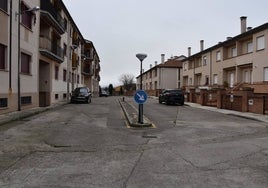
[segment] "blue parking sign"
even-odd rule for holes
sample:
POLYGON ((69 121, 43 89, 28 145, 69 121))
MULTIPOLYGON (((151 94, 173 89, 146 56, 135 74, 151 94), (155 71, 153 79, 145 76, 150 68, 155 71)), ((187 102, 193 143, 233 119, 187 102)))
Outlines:
POLYGON ((135 101, 139 104, 141 104, 145 103, 147 99, 147 95, 145 91, 143 90, 140 90, 136 91, 136 92, 134 96, 135 101))

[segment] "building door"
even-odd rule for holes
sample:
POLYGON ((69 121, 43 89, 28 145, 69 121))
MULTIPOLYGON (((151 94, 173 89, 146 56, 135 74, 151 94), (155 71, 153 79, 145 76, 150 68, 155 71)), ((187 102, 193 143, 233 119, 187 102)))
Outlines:
POLYGON ((39 64, 39 106, 42 107, 50 106, 50 87, 51 83, 50 74, 50 64, 46 62, 42 61, 40 61, 39 64))

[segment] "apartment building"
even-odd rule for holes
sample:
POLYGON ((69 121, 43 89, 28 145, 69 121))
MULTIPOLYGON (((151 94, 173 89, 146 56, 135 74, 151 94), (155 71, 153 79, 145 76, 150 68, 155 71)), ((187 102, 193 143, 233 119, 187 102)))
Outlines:
POLYGON ((92 42, 87 46, 88 40, 85 40, 72 18, 64 4, 61 0, 1 0, 0 5, 0 22, 3 26, 0 35, 0 80, 5 80, 0 83, 0 114, 18 110, 23 110, 28 108, 49 106, 64 101, 68 101, 71 92, 75 87, 84 86, 88 86, 98 97, 98 85, 100 78, 99 74, 100 70, 100 60, 92 42), (92 56, 88 57, 83 54, 86 50, 91 51, 92 56), (84 69, 84 64, 88 64, 89 68, 87 73, 84 69), (93 72, 91 76, 86 75, 93 72))
POLYGON ((0 113, 2 113, 36 107, 39 105, 38 90, 38 53, 39 21, 39 15, 38 8, 40 5, 40 1, 31 0, 19 1, 5 0, 1 0, 0 5, 0 21, 1 25, 0 38, 0 81, 1 79, 0 88, 0 113))
POLYGON ((40 62, 39 71, 40 78, 39 81, 39 96, 40 106, 49 106, 54 103, 67 99, 70 95, 68 93, 76 87, 83 85, 83 77, 81 73, 81 52, 84 39, 79 30, 62 1, 53 1, 41 0, 40 19, 39 51, 40 55, 39 64, 40 62))
POLYGON ((83 64, 82 65, 82 74, 84 77, 85 82, 84 84, 91 88, 91 89, 93 96, 99 96, 99 90, 100 72, 101 68, 100 67, 100 60, 97 52, 92 41, 86 40, 85 41, 82 53, 83 64))
POLYGON ((244 87, 249 87, 254 88, 254 93, 268 93, 268 65, 267 61, 268 57, 268 22, 255 28, 247 27, 247 17, 241 17, 241 32, 239 35, 232 37, 227 37, 225 41, 219 43, 209 48, 204 50, 204 41, 200 40, 200 52, 199 52, 191 56, 191 50, 189 47, 188 56, 186 59, 182 60, 183 64, 183 86, 188 90, 192 88, 206 89, 217 88, 222 87, 220 88, 238 89, 244 87))
POLYGON ((159 64, 155 63, 155 66, 150 65, 150 69, 144 72, 140 75, 137 78, 137 84, 136 88, 140 88, 140 80, 142 76, 142 87, 148 94, 149 95, 154 96, 158 96, 161 91, 167 88, 181 88, 182 74, 182 60, 186 58, 185 56, 176 56, 171 58, 166 61, 165 60, 165 56, 163 53, 161 56, 161 64, 159 64))

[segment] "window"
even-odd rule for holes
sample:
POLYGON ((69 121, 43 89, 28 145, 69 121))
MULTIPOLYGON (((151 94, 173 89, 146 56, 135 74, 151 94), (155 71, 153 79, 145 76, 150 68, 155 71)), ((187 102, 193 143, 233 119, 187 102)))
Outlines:
POLYGON ((80 81, 80 76, 78 74, 77 76, 77 81, 78 85, 80 82, 79 79, 80 81))
POLYGON ((55 79, 58 80, 59 78, 59 67, 57 66, 55 66, 55 79))
POLYGON ((32 99, 31 101, 32 97, 30 96, 23 96, 25 97, 21 97, 21 103, 22 105, 31 104, 32 103, 32 99))
POLYGON ((64 42, 64 56, 68 55, 67 54, 67 46, 64 42))
POLYGON ((55 99, 58 100, 59 98, 59 94, 55 94, 55 99))
POLYGON ((6 46, 5 46, 1 44, 0 45, 0 71, 2 68, 2 70, 6 69, 6 46))
POLYGON ((216 54, 216 61, 221 61, 221 55, 220 51, 217 51, 216 54))
POLYGON ((264 81, 268 81, 268 67, 265 67, 264 70, 264 81))
POLYGON ((7 0, 1 0, 0 3, 0 9, 5 10, 3 11, 7 12, 7 0))
POLYGON ((184 71, 187 71, 188 67, 187 65, 189 64, 185 63, 184 62, 183 68, 184 66, 184 71))
POLYGON ((192 85, 192 78, 189 78, 189 85, 192 85))
POLYGON ((248 42, 247 45, 247 53, 249 53, 253 52, 253 43, 252 42, 248 42))
POLYGON ((235 80, 235 76, 234 72, 231 72, 230 75, 230 87, 233 88, 234 86, 235 80))
POLYGON ((63 81, 65 81, 66 83, 67 79, 67 71, 65 70, 63 70, 63 81))
POLYGON ((68 23, 66 18, 64 18, 64 28, 66 32, 67 30, 67 23, 68 23))
POLYGON ((215 74, 213 76, 213 84, 218 84, 218 76, 219 75, 215 74))
POLYGON ((259 36, 261 37, 257 37, 257 50, 261 50, 265 48, 265 40, 264 36, 259 36))
POLYGON ((21 53, 21 73, 28 74, 30 74, 30 66, 31 56, 27 54, 23 53, 21 53))
POLYGON ((231 48, 231 57, 233 57, 237 56, 237 51, 236 47, 232 47, 234 48, 231 48))
POLYGON ((23 25, 30 29, 32 29, 32 17, 33 13, 29 11, 26 10, 29 10, 29 6, 28 8, 22 1, 21 6, 21 14, 22 12, 21 17, 21 21, 23 25))
POLYGON ((6 98, 0 98, 0 108, 3 108, 8 107, 8 99, 6 98))
POLYGON ((203 66, 206 66, 207 64, 207 57, 205 55, 203 58, 203 66))
POLYGON ((209 76, 205 76, 205 85, 209 85, 209 76))

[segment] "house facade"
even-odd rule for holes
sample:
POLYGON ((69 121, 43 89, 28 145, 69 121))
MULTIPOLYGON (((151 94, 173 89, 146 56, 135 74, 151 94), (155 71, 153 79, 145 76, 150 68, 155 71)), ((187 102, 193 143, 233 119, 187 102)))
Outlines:
POLYGON ((87 46, 88 40, 84 39, 64 4, 61 0, 2 0, 0 4, 0 22, 3 26, 0 35, 0 78, 2 81, 0 87, 0 114, 14 111, 18 111, 30 108, 49 106, 64 101, 69 101, 70 93, 75 87, 86 86, 90 88, 95 95, 98 95, 98 85, 100 78, 99 74, 100 70, 100 60, 92 42, 87 46), (86 51, 91 51, 92 57, 88 57, 83 53, 86 51), (88 64, 88 68, 84 69, 84 64, 88 64))
POLYGON ((192 88, 198 88, 200 89, 205 88, 209 89, 214 88, 228 88, 232 90, 238 89, 244 87, 249 87, 253 88, 255 93, 268 93, 268 64, 267 60, 268 56, 268 23, 267 23, 255 28, 246 27, 246 17, 241 17, 241 34, 234 37, 227 37, 225 41, 217 44, 205 50, 203 48, 203 41, 199 42, 201 47, 200 52, 193 55, 191 55, 189 50, 189 56, 183 60, 183 87, 188 91, 192 88))
POLYGON ((1 82, 0 87, 0 113, 1 113, 36 107, 39 105, 38 90, 38 61, 39 57, 38 53, 39 41, 38 43, 39 33, 39 12, 35 11, 26 11, 32 8, 40 6, 40 2, 32 0, 19 1, 3 0, 0 4, 0 21, 1 25, 0 44, 0 78, 1 82))
POLYGON ((162 54, 162 58, 161 64, 159 64, 155 63, 155 66, 150 65, 150 69, 144 72, 140 75, 137 78, 137 83, 136 88, 139 89, 140 87, 141 79, 142 77, 142 89, 146 91, 149 95, 154 96, 158 96, 161 91, 167 88, 181 88, 182 76, 182 60, 185 59, 185 56, 180 56, 178 57, 176 56, 166 61, 164 59, 164 55, 162 54))

